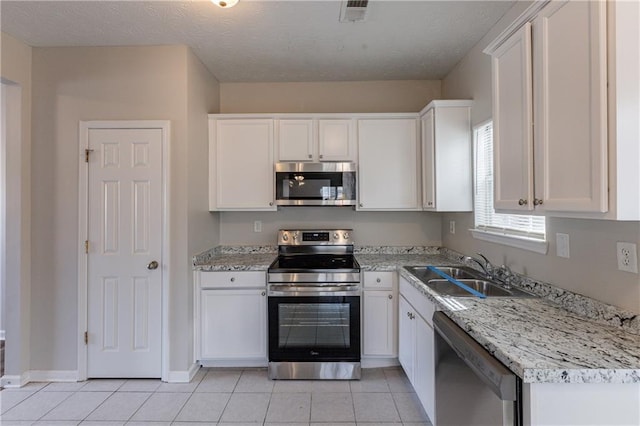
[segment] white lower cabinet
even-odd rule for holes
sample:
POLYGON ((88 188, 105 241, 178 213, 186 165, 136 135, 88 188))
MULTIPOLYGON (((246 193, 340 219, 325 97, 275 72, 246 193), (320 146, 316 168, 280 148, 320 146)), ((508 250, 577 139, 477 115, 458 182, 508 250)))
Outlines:
POLYGON ((435 422, 435 388, 434 337, 432 318, 436 306, 404 279, 400 276, 399 319, 399 343, 398 358, 418 397, 430 420, 435 422))
POLYGON ((363 313, 363 338, 362 351, 363 363, 368 367, 374 367, 394 364, 397 356, 397 274, 393 272, 364 272, 363 313))
POLYGON ((263 366, 267 364, 267 305, 264 273, 246 272, 196 272, 196 345, 195 350, 196 358, 203 366, 263 366))

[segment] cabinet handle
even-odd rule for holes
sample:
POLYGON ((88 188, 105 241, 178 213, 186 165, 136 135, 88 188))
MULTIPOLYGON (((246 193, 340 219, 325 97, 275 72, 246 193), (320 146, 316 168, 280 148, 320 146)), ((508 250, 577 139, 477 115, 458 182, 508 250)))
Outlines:
POLYGON ((363 207, 363 203, 359 203, 359 207, 363 207))
POLYGON ((269 206, 273 206, 273 202, 269 202, 269 206))
POLYGON ((524 199, 520 199, 518 202, 519 205, 521 206, 526 205, 528 204, 528 200, 524 199))
POLYGON ((378 277, 376 280, 377 283, 380 283, 381 281, 380 277, 379 279, 378 277))
POLYGON ((322 159, 323 157, 322 153, 321 155, 320 153, 319 158, 322 159))
POLYGON ((393 299, 393 295, 388 295, 388 299, 393 299))
POLYGON ((261 293, 261 296, 265 296, 266 294, 265 290, 264 292, 263 290, 261 293))
POLYGON ((312 154, 309 154, 308 157, 310 159, 312 159, 312 154))
POLYGON ((235 277, 231 277, 230 280, 231 282, 235 282, 235 277))
POLYGON ((534 206, 541 205, 543 204, 543 200, 541 199, 534 198, 534 206))

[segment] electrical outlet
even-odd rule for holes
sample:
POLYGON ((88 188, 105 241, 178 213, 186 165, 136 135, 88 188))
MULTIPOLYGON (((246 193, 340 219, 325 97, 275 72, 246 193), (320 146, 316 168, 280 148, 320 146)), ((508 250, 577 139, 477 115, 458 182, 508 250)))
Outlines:
POLYGON ((556 253, 558 257, 570 258, 570 240, 568 234, 560 233, 556 233, 556 253))
POLYGON ((636 244, 632 243, 622 242, 617 242, 617 256, 618 268, 619 270, 634 273, 638 273, 638 265, 637 248, 636 244))
POLYGON ((449 224, 450 226, 449 230, 451 234, 455 234, 455 221, 451 220, 449 224))
POLYGON ((260 220, 256 220, 255 222, 254 220, 254 231, 255 233, 259 233, 262 232, 262 223, 260 220))

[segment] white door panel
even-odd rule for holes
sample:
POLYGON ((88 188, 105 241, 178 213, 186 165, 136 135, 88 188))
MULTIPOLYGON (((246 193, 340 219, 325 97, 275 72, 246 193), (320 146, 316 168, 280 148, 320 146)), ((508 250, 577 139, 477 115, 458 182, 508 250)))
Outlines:
POLYGON ((88 377, 161 377, 161 302, 162 282, 161 269, 148 269, 149 263, 162 260, 162 129, 89 129, 89 149, 93 150, 90 156, 88 193, 89 207, 88 233, 89 237, 87 307, 88 350, 87 369, 88 377))

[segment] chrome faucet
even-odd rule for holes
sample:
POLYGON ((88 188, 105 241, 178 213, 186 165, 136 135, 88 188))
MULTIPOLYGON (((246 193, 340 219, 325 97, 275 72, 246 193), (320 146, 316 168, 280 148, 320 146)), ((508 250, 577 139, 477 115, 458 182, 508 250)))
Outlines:
POLYGON ((513 276, 513 272, 505 264, 497 268, 481 253, 476 254, 482 258, 482 261, 474 257, 468 256, 463 256, 461 260, 465 261, 474 262, 480 266, 489 279, 499 282, 505 289, 510 289, 511 285, 510 281, 513 276))
POLYGON ((483 260, 483 261, 471 256, 463 256, 462 259, 464 261, 469 261, 474 262, 480 266, 484 272, 488 277, 492 277, 494 268, 488 259, 481 253, 477 253, 483 260))

